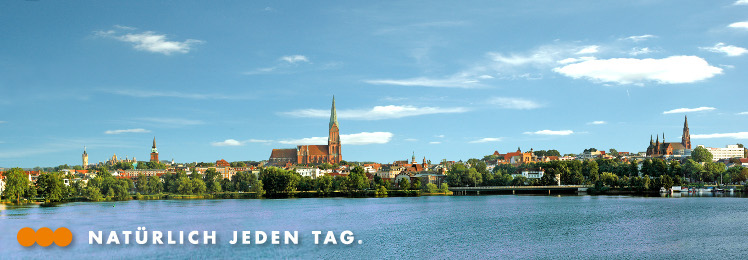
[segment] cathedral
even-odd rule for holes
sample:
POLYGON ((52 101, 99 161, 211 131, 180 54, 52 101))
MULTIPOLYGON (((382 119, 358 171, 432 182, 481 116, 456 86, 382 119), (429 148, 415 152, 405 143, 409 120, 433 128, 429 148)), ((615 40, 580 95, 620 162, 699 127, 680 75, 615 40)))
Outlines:
POLYGON ((335 100, 333 96, 332 104, 328 135, 328 141, 327 145, 299 145, 294 149, 273 149, 268 163, 275 165, 296 164, 313 164, 328 163, 333 164, 338 163, 342 160, 341 145, 339 134, 339 126, 336 113, 335 100))
POLYGON ((663 132, 662 144, 659 140, 659 134, 655 142, 650 136, 650 144, 647 149, 646 156, 650 157, 654 157, 676 155, 684 155, 686 152, 686 150, 691 150, 691 145, 689 129, 688 124, 687 117, 686 115, 684 124, 682 138, 681 142, 677 143, 669 143, 665 142, 665 136, 663 132))

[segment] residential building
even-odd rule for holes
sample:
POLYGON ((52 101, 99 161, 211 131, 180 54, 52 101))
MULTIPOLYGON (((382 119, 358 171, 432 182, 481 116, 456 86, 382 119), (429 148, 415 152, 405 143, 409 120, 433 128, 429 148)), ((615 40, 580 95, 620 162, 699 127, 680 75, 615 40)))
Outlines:
POLYGON ((310 177, 313 179, 315 179, 324 175, 320 169, 316 167, 301 167, 299 168, 295 168, 295 172, 299 174, 303 177, 310 177))
POLYGON ((729 145, 725 148, 716 148, 704 147, 703 145, 699 145, 699 147, 703 147, 707 149, 713 156, 713 161, 717 161, 722 159, 739 158, 744 158, 744 148, 741 148, 737 145, 729 145))

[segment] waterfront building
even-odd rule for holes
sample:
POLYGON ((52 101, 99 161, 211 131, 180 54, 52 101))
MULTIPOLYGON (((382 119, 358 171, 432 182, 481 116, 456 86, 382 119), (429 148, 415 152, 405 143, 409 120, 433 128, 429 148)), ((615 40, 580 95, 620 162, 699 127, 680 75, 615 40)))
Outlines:
POLYGON ((341 144, 339 134, 339 126, 336 113, 335 100, 333 96, 328 133, 328 141, 327 145, 299 145, 294 149, 273 149, 268 162, 273 165, 286 166, 289 164, 316 164, 327 163, 334 164, 339 163, 342 159, 341 144))
POLYGON ((301 167, 299 168, 295 168, 295 172, 299 174, 303 177, 309 177, 313 179, 315 179, 324 175, 320 169, 316 167, 301 167))
POLYGON ((665 141, 665 137, 664 132, 662 136, 663 140, 662 143, 660 143, 658 134, 656 141, 650 135, 650 143, 648 147, 646 152, 646 156, 651 157, 668 157, 672 156, 677 157, 681 157, 690 155, 691 145, 690 137, 690 133, 688 125, 687 116, 685 118, 681 142, 673 142, 669 143, 665 141))
POLYGON ((89 168, 88 167, 88 161, 89 163, 88 155, 86 151, 86 147, 84 145, 84 151, 82 155, 82 167, 85 169, 89 168))
POLYGON ((740 158, 744 158, 744 148, 741 148, 737 145, 729 145, 725 148, 718 148, 704 147, 704 145, 698 145, 699 147, 703 147, 707 149, 713 156, 713 161, 717 161, 723 159, 740 158))
POLYGON ((510 164, 517 165, 525 163, 537 162, 540 159, 534 154, 534 150, 531 148, 529 152, 522 152, 519 146, 516 151, 504 154, 502 154, 497 151, 494 152, 493 155, 496 159, 495 163, 493 162, 487 162, 487 164, 504 164, 508 163, 510 164))
POLYGON ((159 162, 158 151, 156 147, 156 141, 154 136, 153 143, 150 156, 150 161, 153 162, 159 162))

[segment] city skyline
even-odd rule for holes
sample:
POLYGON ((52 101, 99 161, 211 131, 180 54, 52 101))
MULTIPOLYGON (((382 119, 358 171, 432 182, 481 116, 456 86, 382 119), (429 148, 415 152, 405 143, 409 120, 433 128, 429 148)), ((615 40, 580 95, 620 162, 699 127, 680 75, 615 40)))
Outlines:
POLYGON ((30 167, 80 163, 84 145, 91 164, 106 160, 114 154, 147 159, 153 136, 158 138, 160 159, 181 162, 267 160, 272 149, 326 144, 330 97, 336 97, 345 160, 388 162, 409 158, 412 152, 435 162, 442 159, 465 160, 498 152, 556 149, 563 153, 580 153, 587 148, 633 152, 645 152, 649 135, 664 132, 670 140, 679 140, 684 116, 688 115, 692 144, 719 147, 748 141, 748 107, 738 97, 746 78, 748 25, 747 6, 734 1, 601 3, 586 1, 551 3, 541 7, 528 3, 465 2, 458 6, 448 1, 356 3, 233 3, 227 6, 191 1, 177 7, 143 1, 90 5, 80 2, 15 1, 0 3, 1 21, 9 26, 0 29, 0 96, 0 167, 30 167))

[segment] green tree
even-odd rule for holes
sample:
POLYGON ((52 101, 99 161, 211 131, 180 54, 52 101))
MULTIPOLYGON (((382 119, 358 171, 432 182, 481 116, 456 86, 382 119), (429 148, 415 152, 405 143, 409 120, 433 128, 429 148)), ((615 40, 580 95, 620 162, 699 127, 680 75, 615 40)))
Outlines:
POLYGON ((20 200, 28 188, 30 182, 27 176, 24 171, 20 168, 13 168, 5 173, 5 188, 2 195, 7 199, 14 200, 18 203, 20 203, 20 200))
POLYGON ((149 194, 151 193, 149 189, 148 182, 148 177, 146 176, 142 173, 139 173, 136 179, 136 184, 137 192, 143 194, 149 194))
POLYGON ((333 189, 333 177, 332 177, 328 175, 324 175, 322 176, 317 178, 315 185, 316 185, 315 189, 316 189, 318 193, 320 193, 324 195, 328 195, 332 193, 333 189))
POLYGON ((426 186, 427 192, 430 193, 438 193, 439 191, 438 186, 432 183, 428 183, 426 186))
POLYGON ((421 188, 421 182, 420 178, 416 178, 411 184, 411 189, 414 190, 420 190, 421 188))
POLYGON ((691 156, 692 159, 698 162, 711 162, 713 161, 713 157, 712 153, 705 148, 701 146, 698 146, 692 151, 691 156))
POLYGON ((207 191, 207 187, 205 182, 201 179, 195 178, 197 179, 194 179, 190 180, 192 188, 193 188, 192 193, 195 194, 201 194, 206 192, 207 191))
POLYGON ((363 168, 357 165, 350 173, 347 177, 347 188, 348 192, 354 193, 358 193, 366 190, 369 186, 369 181, 367 177, 363 168))
POLYGON ((98 201, 102 200, 102 195, 99 189, 95 187, 91 186, 87 186, 84 191, 84 196, 90 201, 98 201))
POLYGON ((401 178, 398 183, 398 188, 399 186, 401 190, 406 190, 410 187, 410 183, 409 178, 405 177, 407 178, 401 178))
POLYGON ((609 148, 609 153, 610 155, 615 157, 619 157, 619 152, 615 149, 611 148, 610 150, 609 148))
POLYGON ((687 177, 691 179, 692 182, 703 179, 702 178, 700 174, 703 169, 702 165, 698 163, 692 159, 688 159, 684 165, 683 166, 683 170, 687 177))
POLYGON ((177 181, 178 185, 177 188, 177 192, 180 194, 192 194, 193 190, 194 190, 192 181, 187 177, 186 176, 184 177, 179 177, 181 178, 177 181))
POLYGON ((449 187, 447 183, 442 183, 440 187, 440 190, 438 190, 442 193, 446 193, 445 194, 449 192, 449 187))
POLYGON ((157 194, 162 192, 163 190, 163 184, 158 176, 149 176, 147 180, 148 192, 152 194, 157 194))
POLYGON ((39 191, 39 195, 47 201, 52 202, 59 202, 67 198, 67 188, 64 184, 60 173, 45 173, 39 175, 36 184, 39 191))
POLYGON ((261 175, 262 182, 264 187, 263 188, 267 193, 273 195, 290 193, 291 192, 296 191, 298 180, 300 179, 300 175, 275 167, 269 167, 262 170, 261 175))

